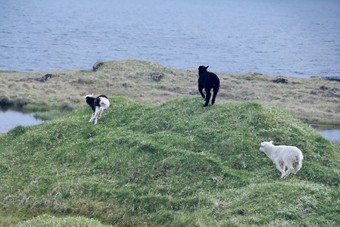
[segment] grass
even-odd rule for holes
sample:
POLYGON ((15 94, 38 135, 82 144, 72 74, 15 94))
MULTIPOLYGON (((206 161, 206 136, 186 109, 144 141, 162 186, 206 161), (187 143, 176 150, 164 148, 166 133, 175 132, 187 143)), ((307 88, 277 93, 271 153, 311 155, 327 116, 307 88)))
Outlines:
MULTIPOLYGON (((195 97, 199 96, 197 89, 197 69, 179 70, 163 66, 155 62, 149 61, 127 60, 119 61, 104 62, 104 65, 95 72, 91 70, 77 70, 42 72, 12 72, 0 71, 0 105, 10 105, 34 111, 63 110, 73 110, 84 104, 83 96, 92 93, 96 95, 104 94, 109 97, 118 96, 129 97, 137 101, 146 101, 154 103, 163 103, 181 97, 190 96, 195 97), (38 80, 47 73, 58 75, 44 83, 38 80), (160 82, 151 79, 151 74, 162 74, 160 82)), ((340 107, 339 103, 340 91, 340 83, 319 78, 300 78, 283 77, 289 80, 287 84, 272 83, 274 78, 260 73, 232 74, 217 73, 221 81, 221 88, 217 97, 217 103, 226 103, 232 101, 247 101, 258 100, 270 104, 277 105, 307 123, 324 123, 340 125, 340 107)), ((49 118, 55 116, 52 114, 49 118)), ((211 68, 213 72, 213 64, 211 68)))
POLYGON ((331 143, 319 135, 314 130, 279 107, 256 101, 220 103, 204 109, 202 99, 188 97, 172 100, 156 105, 149 102, 136 102, 129 98, 115 97, 110 99, 111 105, 97 125, 88 123, 91 113, 90 108, 85 105, 63 117, 34 126, 26 127, 19 126, 0 138, 0 195, 1 207, 0 218, 4 225, 18 224, 22 226, 52 226, 57 223, 61 226, 102 226, 106 225, 149 226, 248 226, 252 225, 279 226, 339 226, 339 186, 340 146, 331 143), (272 163, 259 149, 260 142, 274 140, 275 144, 297 145, 304 153, 303 167, 296 176, 290 176, 285 180, 280 180, 280 174, 272 163))
POLYGON ((45 214, 24 222, 17 225, 17 227, 28 227, 32 226, 37 227, 45 227, 66 226, 82 226, 101 227, 107 227, 111 225, 104 225, 99 222, 99 221, 82 217, 67 217, 62 218, 49 215, 45 214))

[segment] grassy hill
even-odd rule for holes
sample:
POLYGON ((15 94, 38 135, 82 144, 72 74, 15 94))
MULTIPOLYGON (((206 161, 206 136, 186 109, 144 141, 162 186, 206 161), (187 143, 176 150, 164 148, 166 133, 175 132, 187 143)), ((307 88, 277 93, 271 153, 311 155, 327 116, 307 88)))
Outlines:
POLYGON ((96 125, 88 123, 92 111, 85 105, 61 118, 30 127, 19 126, 0 138, 0 221, 0 226, 19 222, 21 226, 53 226, 53 222, 65 226, 102 226, 106 225, 149 226, 240 226, 259 225, 282 226, 335 226, 340 224, 339 209, 339 185, 340 147, 327 141, 312 129, 280 108, 259 102, 231 102, 203 108, 203 99, 189 97, 172 100, 159 105, 137 102, 127 98, 110 98, 111 105, 96 125), (260 142, 274 140, 274 144, 298 145, 304 155, 303 167, 296 176, 290 176, 285 180, 280 180, 280 174, 272 163, 259 149, 260 142))
MULTIPOLYGON (((85 100, 82 96, 93 93, 97 95, 104 94, 109 97, 122 96, 129 97, 137 101, 146 101, 154 103, 163 103, 181 97, 195 97, 200 96, 197 89, 198 69, 188 69, 184 70, 169 68, 152 61, 125 60, 123 61, 113 61, 105 62, 97 71, 87 70, 76 70, 41 72, 8 72, 0 71, 0 105, 12 105, 31 111, 44 111, 52 109, 51 113, 44 113, 43 117, 52 118, 59 115, 57 110, 73 110, 83 105, 85 100), (47 74, 55 76, 44 83, 39 80, 47 74), (161 79, 156 81, 152 79, 152 75, 160 75, 161 79)), ((217 99, 217 103, 224 103, 232 101, 249 101, 258 100, 265 103, 277 105, 289 112, 297 118, 309 123, 323 123, 340 125, 340 107, 339 103, 340 91, 340 82, 328 81, 321 78, 296 78, 280 76, 276 78, 261 74, 252 72, 244 74, 222 73, 216 72, 220 79, 221 85, 217 99), (289 83, 274 83, 273 80, 280 78, 286 79, 289 83)), ((208 69, 214 71, 213 65, 208 69)))

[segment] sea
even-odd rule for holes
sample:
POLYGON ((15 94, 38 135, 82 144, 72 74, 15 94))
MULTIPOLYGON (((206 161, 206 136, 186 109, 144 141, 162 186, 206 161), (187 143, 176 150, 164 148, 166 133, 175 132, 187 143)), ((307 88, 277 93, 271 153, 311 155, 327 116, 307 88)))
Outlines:
POLYGON ((340 0, 161 0, 0 0, 0 71, 18 71, 27 72, 78 69, 90 69, 96 61, 104 61, 134 59, 156 61, 163 65, 179 69, 196 69, 201 65, 209 65, 211 71, 223 73, 237 73, 258 72, 271 76, 283 75, 295 77, 328 76, 340 76, 340 0))

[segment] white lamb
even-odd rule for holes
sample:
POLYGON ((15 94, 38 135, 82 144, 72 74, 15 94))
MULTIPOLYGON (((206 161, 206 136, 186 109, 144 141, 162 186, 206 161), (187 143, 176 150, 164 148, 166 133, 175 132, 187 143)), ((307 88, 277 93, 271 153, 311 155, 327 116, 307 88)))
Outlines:
POLYGON ((286 146, 282 145, 278 146, 273 145, 273 141, 269 141, 271 142, 262 142, 260 147, 260 151, 264 152, 273 162, 276 166, 276 167, 281 173, 281 179, 283 179, 289 175, 290 173, 295 174, 301 169, 302 165, 303 156, 301 150, 294 146, 286 146), (294 170, 293 164, 297 164, 296 165, 294 170), (287 171, 284 170, 287 165, 287 171))

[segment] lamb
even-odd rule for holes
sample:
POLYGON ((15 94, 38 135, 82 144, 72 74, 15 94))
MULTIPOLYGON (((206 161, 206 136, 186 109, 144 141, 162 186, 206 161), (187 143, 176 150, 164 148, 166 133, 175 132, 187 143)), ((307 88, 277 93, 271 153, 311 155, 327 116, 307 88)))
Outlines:
POLYGON ((219 90, 220 85, 220 81, 217 75, 213 73, 207 71, 207 68, 210 66, 204 67, 206 66, 199 66, 198 71, 199 75, 198 84, 198 89, 201 95, 206 101, 204 107, 208 106, 210 100, 211 94, 211 89, 213 89, 214 94, 213 92, 212 105, 216 102, 215 101, 216 97, 219 90), (203 92, 202 93, 204 87, 206 95, 206 97, 203 92))
POLYGON ((282 145, 278 146, 273 145, 273 141, 269 141, 271 142, 262 142, 260 147, 260 151, 264 152, 273 162, 276 166, 276 167, 281 173, 281 179, 283 179, 287 177, 290 173, 295 174, 301 169, 302 165, 303 156, 301 150, 294 146, 286 146, 282 145), (296 165, 294 170, 293 164, 297 164, 296 165), (287 165, 287 171, 284 170, 287 165))
POLYGON ((97 121, 100 119, 103 112, 106 109, 110 106, 110 103, 108 99, 105 95, 101 95, 95 98, 94 99, 93 94, 89 95, 84 96, 88 105, 90 106, 93 111, 93 113, 91 119, 90 118, 89 122, 93 122, 93 120, 95 121, 94 124, 97 124, 97 121))

